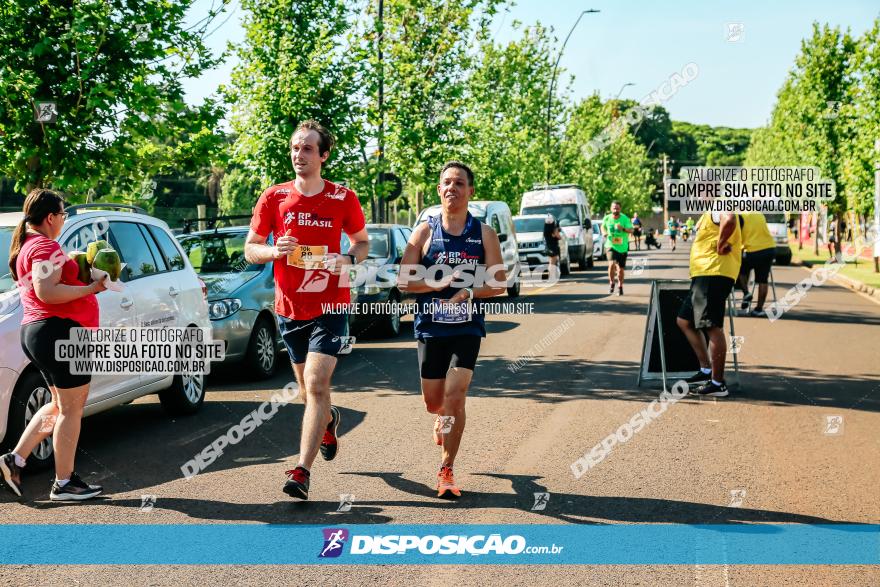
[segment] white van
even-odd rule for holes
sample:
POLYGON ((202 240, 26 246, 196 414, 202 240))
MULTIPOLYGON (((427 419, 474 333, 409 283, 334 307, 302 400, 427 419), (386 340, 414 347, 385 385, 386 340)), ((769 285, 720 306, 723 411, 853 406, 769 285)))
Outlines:
MULTIPOLYGON (((468 205, 468 210, 473 217, 493 228, 498 235, 501 247, 502 257, 507 272, 509 285, 507 292, 509 297, 517 297, 520 292, 520 264, 517 240, 510 209, 506 203, 501 201, 470 201, 468 205), (512 286, 510 280, 512 276, 513 280, 512 286)), ((441 215, 442 207, 438 204, 424 209, 417 218, 413 228, 426 221, 429 217, 441 215)))
POLYGON ((519 215, 550 214, 556 217, 567 239, 569 256, 572 262, 577 262, 580 270, 593 266, 593 232, 589 204, 582 188, 573 184, 537 186, 532 190, 523 194, 519 215))

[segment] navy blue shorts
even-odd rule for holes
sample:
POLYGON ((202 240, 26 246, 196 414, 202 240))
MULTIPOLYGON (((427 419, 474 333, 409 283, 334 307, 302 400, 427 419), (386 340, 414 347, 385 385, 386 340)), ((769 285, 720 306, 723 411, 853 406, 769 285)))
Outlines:
POLYGON ((351 348, 350 344, 348 314, 326 314, 307 320, 294 320, 278 315, 279 331, 286 346, 292 362, 296 364, 301 364, 305 362, 308 353, 319 353, 335 357, 341 354, 347 354, 351 348))

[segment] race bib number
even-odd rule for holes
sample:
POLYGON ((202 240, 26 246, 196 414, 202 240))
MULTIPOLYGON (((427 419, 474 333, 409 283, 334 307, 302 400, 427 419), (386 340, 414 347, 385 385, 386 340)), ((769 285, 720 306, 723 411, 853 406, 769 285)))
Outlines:
POLYGON ((472 309, 471 301, 467 300, 455 303, 448 300, 434 298, 432 301, 432 321, 435 323, 454 324, 465 323, 471 321, 472 309))
POLYGON ((293 252, 288 254, 287 259, 287 265, 309 270, 320 269, 324 269, 324 260, 329 248, 323 245, 297 245, 293 252))
POLYGON ((623 240, 621 236, 615 236, 613 237, 612 238, 612 244, 618 245, 623 244, 623 240))

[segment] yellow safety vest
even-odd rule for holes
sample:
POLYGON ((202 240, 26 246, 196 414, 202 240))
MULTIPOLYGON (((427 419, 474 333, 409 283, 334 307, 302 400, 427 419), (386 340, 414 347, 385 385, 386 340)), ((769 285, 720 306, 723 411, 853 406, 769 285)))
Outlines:
POLYGON ((735 224, 735 229, 728 241, 732 248, 727 254, 721 255, 716 251, 720 233, 720 225, 712 219, 711 213, 707 212, 701 218, 699 224, 700 228, 693 243, 690 254, 690 277, 707 276, 724 276, 735 280, 739 273, 741 262, 742 238, 739 220, 735 224))
POLYGON ((743 247, 745 251, 751 253, 771 248, 775 249, 776 243, 768 228, 765 216, 761 213, 750 213, 742 215, 743 221, 742 233, 743 247))

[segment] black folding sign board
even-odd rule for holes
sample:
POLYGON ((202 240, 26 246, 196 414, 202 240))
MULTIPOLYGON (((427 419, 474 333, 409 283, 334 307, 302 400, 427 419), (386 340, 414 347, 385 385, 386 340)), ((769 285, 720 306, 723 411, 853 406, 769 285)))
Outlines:
MULTIPOLYGON (((652 283, 638 384, 641 385, 642 381, 662 380, 665 390, 667 378, 678 379, 690 377, 700 368, 699 362, 687 339, 677 324, 678 313, 685 298, 689 295, 690 280, 656 280, 652 283)), ((728 318, 730 322, 730 335, 733 336, 733 326, 732 313, 728 306, 728 318)), ((733 354, 734 370, 738 370, 737 356, 733 354)))

